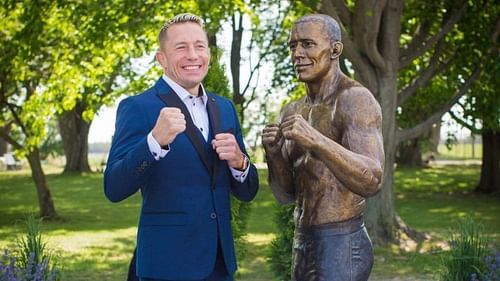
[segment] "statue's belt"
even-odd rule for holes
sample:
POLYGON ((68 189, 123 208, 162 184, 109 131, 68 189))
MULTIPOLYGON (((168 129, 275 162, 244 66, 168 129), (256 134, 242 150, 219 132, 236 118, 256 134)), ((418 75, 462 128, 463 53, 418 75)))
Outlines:
POLYGON ((296 234, 325 236, 332 235, 344 235, 353 233, 363 228, 364 224, 363 216, 359 216, 359 217, 340 222, 336 222, 318 225, 309 226, 305 227, 298 227, 296 230, 296 234))

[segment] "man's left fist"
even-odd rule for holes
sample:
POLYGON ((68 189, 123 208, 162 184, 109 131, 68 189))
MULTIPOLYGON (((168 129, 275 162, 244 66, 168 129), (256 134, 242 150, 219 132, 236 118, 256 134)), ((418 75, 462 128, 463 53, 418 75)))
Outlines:
POLYGON ((226 160, 229 166, 233 168, 242 170, 247 167, 245 167, 245 157, 241 151, 237 142, 233 134, 229 133, 221 133, 216 135, 212 142, 212 146, 218 155, 220 160, 226 160))

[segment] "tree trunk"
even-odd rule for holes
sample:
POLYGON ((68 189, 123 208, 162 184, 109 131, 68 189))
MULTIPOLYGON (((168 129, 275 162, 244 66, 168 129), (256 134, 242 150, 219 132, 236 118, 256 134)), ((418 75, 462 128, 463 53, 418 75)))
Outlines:
POLYGON ((55 208, 48 185, 44 172, 41 165, 39 150, 35 149, 27 154, 27 159, 30 165, 31 170, 32 174, 32 178, 36 186, 39 204, 40 213, 40 217, 50 219, 56 219, 58 216, 56 212, 55 208))
POLYGON ((3 156, 7 151, 7 143, 1 136, 0 138, 0 156, 3 156))
POLYGON ((405 142, 403 142, 399 145, 396 159, 396 163, 400 166, 413 167, 423 167, 422 154, 420 147, 420 138, 416 138, 405 142))
POLYGON ((480 180, 479 184, 476 189, 477 192, 486 193, 500 192, 500 133, 492 130, 486 130, 482 132, 483 153, 482 158, 482 163, 480 180))
MULTIPOLYGON (((232 41, 231 46, 230 65, 232 77, 233 97, 233 102, 237 107, 241 107, 245 101, 244 97, 241 92, 240 83, 240 74, 241 52, 241 48, 243 33, 243 13, 239 13, 233 16, 232 21, 232 41), (236 20, 236 15, 238 18, 238 20, 236 20)), ((242 125, 245 121, 244 114, 243 110, 239 110, 239 116, 240 122, 242 125)))
MULTIPOLYGON (((7 140, 1 137, 0 138, 0 156, 3 156, 6 152, 7 154, 8 144, 7 140)), ((0 129, 1 130, 3 130, 8 134, 10 130, 10 125, 7 125, 1 128, 0 129)))
POLYGON ((382 108, 383 122, 383 132, 385 156, 384 171, 382 186, 381 191, 375 196, 367 200, 367 208, 365 214, 365 222, 371 237, 374 243, 382 243, 393 242, 395 239, 395 228, 396 216, 393 186, 393 177, 395 157, 397 142, 395 135, 396 129, 396 117, 395 110, 397 102, 397 98, 396 77, 386 76, 379 79, 379 81, 381 97, 380 103, 382 108))
POLYGON ((441 126, 441 122, 436 122, 438 123, 434 124, 431 130, 431 135, 430 139, 431 145, 431 149, 430 149, 432 153, 437 154, 438 152, 438 148, 440 140, 441 132, 440 134, 441 126))
POLYGON ((64 150, 66 161, 64 173, 71 172, 91 172, 88 160, 88 136, 91 123, 84 120, 82 116, 84 106, 78 104, 73 110, 65 112, 59 117, 58 122, 64 150))

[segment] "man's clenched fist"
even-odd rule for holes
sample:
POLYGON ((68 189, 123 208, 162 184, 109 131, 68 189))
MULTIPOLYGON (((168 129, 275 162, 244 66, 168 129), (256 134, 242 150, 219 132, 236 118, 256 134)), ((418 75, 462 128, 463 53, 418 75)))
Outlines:
POLYGON ((218 155, 220 160, 226 160, 229 166, 233 168, 240 169, 245 169, 244 156, 240 149, 238 144, 233 134, 229 133, 221 133, 216 135, 212 142, 212 146, 218 155))
POLYGON ((160 112, 155 125, 152 131, 152 134, 155 139, 162 147, 168 145, 173 142, 175 138, 178 134, 183 132, 186 128, 186 122, 185 118, 183 114, 179 108, 171 107, 164 107, 160 112))

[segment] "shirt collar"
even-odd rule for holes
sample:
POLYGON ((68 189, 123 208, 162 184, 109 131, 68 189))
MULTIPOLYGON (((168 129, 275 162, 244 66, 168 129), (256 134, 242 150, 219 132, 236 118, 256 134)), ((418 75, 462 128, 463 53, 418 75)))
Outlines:
MULTIPOLYGON (((184 88, 164 74, 163 75, 162 77, 165 81, 173 90, 179 97, 182 101, 186 102, 190 97, 198 97, 193 95, 184 88)), ((202 84, 200 84, 200 90, 201 98, 205 106, 206 106, 208 99, 207 95, 204 88, 202 84)))

